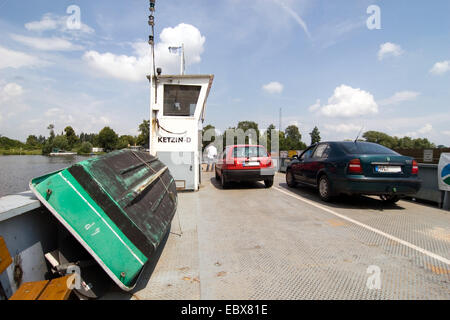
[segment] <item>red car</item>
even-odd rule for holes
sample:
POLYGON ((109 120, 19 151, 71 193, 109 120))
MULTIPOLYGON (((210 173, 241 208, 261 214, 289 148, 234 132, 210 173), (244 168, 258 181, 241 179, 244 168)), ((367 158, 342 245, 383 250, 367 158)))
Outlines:
POLYGON ((218 181, 220 180, 223 188, 227 188, 229 183, 229 182, 258 181, 264 181, 266 188, 270 188, 273 186, 275 170, 271 157, 264 146, 258 145, 235 145, 231 146, 227 146, 223 152, 218 157, 215 173, 218 181))

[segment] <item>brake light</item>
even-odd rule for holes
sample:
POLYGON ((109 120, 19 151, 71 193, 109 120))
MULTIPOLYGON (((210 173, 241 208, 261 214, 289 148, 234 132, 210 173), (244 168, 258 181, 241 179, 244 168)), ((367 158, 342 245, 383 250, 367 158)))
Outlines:
POLYGON ((348 173, 353 174, 362 174, 363 172, 363 171, 360 159, 354 159, 349 162, 348 171, 348 173))
POLYGON ((418 175, 419 171, 419 169, 417 161, 414 160, 413 162, 412 169, 412 174, 414 175, 418 175))

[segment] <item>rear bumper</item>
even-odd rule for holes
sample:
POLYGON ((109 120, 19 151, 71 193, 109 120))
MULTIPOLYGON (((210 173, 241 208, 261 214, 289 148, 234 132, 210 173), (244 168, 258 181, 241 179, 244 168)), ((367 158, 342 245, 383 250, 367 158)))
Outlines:
POLYGON ((260 181, 269 179, 273 179, 275 172, 275 168, 270 168, 266 169, 254 169, 232 170, 223 170, 223 174, 228 181, 237 181, 235 182, 244 181, 260 181))
POLYGON ((361 176, 347 176, 347 178, 335 180, 334 189, 337 193, 375 195, 395 194, 401 196, 414 195, 421 189, 422 182, 419 178, 373 178, 361 176))

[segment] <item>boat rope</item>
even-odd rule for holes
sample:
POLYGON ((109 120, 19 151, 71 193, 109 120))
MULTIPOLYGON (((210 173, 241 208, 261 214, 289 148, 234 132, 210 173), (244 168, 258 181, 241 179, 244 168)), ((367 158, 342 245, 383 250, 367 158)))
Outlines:
POLYGON ((183 135, 187 134, 187 130, 181 133, 177 133, 170 131, 166 129, 160 125, 159 119, 156 119, 156 123, 159 129, 160 129, 170 134, 177 135, 183 135))

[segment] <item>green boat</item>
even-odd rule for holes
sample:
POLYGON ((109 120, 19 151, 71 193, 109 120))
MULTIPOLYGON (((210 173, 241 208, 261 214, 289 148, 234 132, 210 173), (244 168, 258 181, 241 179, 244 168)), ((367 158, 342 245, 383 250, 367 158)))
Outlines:
POLYGON ((168 232, 177 207, 177 196, 175 182, 167 167, 156 158, 147 153, 130 150, 122 150, 100 157, 87 160, 63 170, 33 179, 29 186, 39 199, 68 231, 73 235, 122 290, 129 291, 134 288, 143 269, 159 246, 164 237, 168 232))

